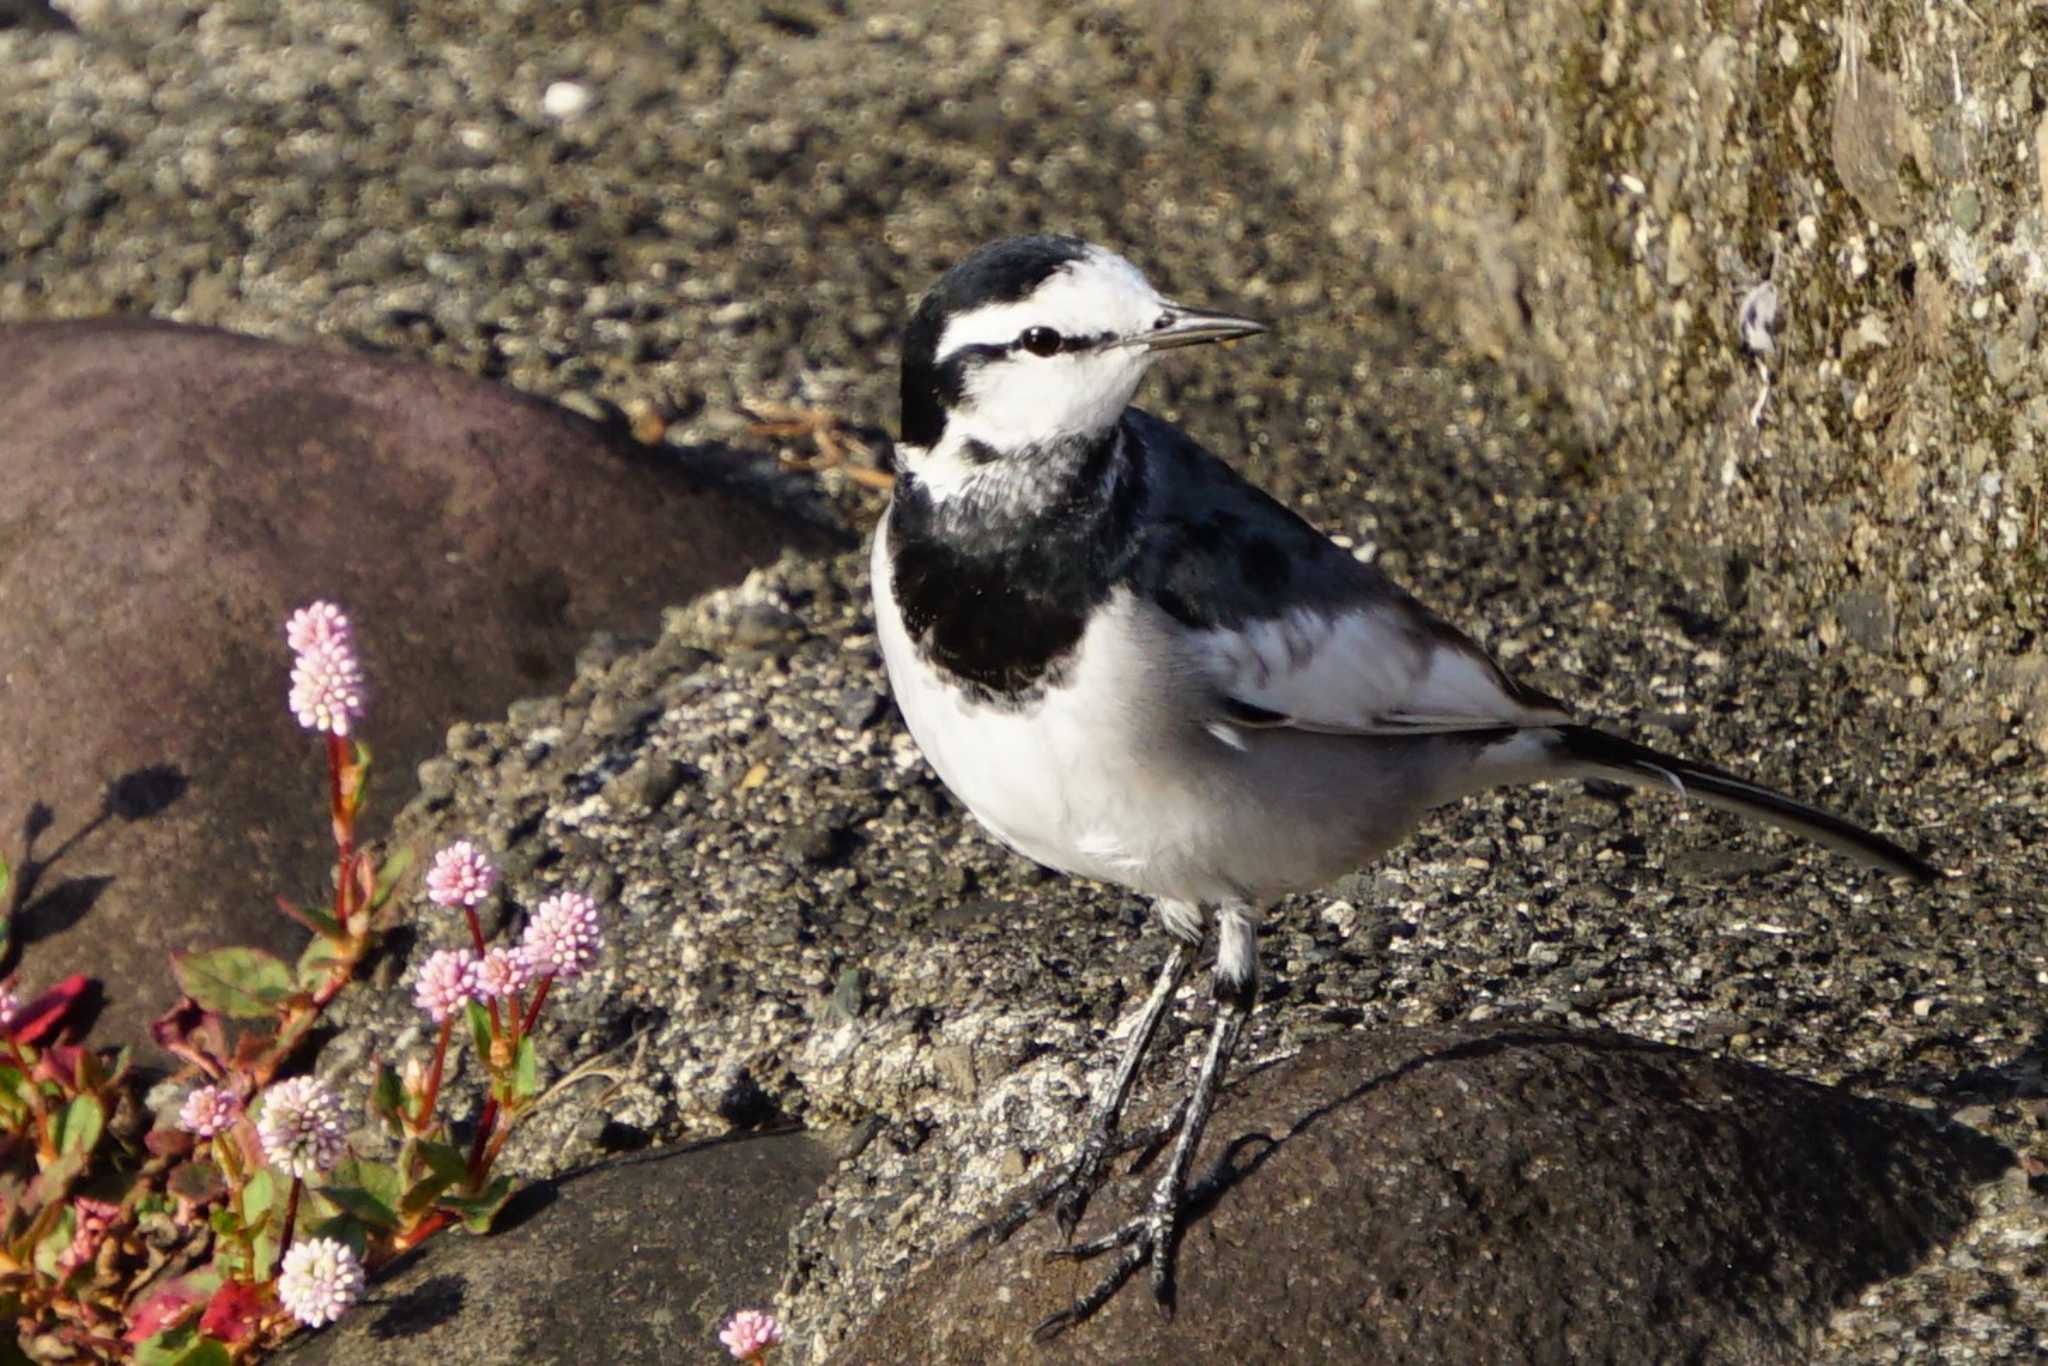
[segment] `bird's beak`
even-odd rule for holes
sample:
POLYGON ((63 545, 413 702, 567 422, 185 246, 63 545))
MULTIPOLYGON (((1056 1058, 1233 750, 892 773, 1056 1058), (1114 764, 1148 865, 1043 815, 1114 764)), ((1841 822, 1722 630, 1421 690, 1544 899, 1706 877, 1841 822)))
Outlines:
POLYGON ((1265 324, 1237 316, 1207 312, 1168 303, 1151 330, 1130 339, 1131 344, 1158 351, 1205 343, 1224 341, 1267 332, 1265 324))

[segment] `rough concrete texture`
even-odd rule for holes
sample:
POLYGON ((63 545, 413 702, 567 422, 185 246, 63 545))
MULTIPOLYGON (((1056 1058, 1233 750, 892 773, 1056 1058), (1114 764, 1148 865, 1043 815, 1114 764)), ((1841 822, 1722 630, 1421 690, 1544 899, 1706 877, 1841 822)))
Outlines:
MULTIPOLYGON (((1254 1064, 1352 1030, 1488 1019, 1602 1028, 1712 1051, 1960 1119, 2038 1163, 2047 1111, 2037 1019, 2048 959, 2032 570, 2038 349, 2026 244, 2040 228, 2040 28, 2021 6, 1527 5, 1499 11, 1440 5, 940 7, 476 3, 372 8, 323 0, 77 0, 78 36, 0 33, 0 318, 137 310, 283 337, 319 333, 435 361, 593 410, 665 418, 676 443, 728 441, 777 493, 864 526, 880 497, 840 471, 797 486, 744 431, 743 398, 830 404, 877 446, 894 415, 895 329, 908 299, 968 247, 1006 231, 1061 227, 1120 245, 1177 294, 1269 317, 1274 336, 1163 367, 1144 398, 1417 590, 1534 682, 1634 731, 1835 805, 1923 845, 1954 877, 1922 894, 1648 795, 1509 794, 1449 810, 1374 870, 1274 909, 1261 944, 1268 991, 1244 1047, 1254 1064)), ((1067 1145, 1162 948, 1141 909, 1105 889, 1043 878, 980 838, 917 760, 881 693, 859 559, 786 563, 673 615, 651 648, 616 639, 586 652, 567 691, 457 731, 403 824, 424 841, 478 833, 508 856, 511 912, 566 884, 612 897, 614 941, 602 972, 550 1008, 547 1067, 598 1057, 616 1076, 565 1087, 509 1150, 522 1171, 548 1171, 613 1125, 667 1139, 778 1114, 868 1135, 797 1228, 784 1295, 799 1359, 820 1359, 1002 1196, 1067 1145)), ((1991 1181, 1966 1227, 1914 1268, 1843 1303, 1812 1344, 1821 1362, 2023 1360, 2048 1337, 2048 1212, 2031 1184, 1991 1181)), ((417 1017, 397 990, 362 996, 320 1064, 340 1075, 422 1048, 417 1017)), ((1171 1020, 1140 1094, 1155 1105, 1183 1078, 1204 1017, 1195 989, 1171 1020)))
POLYGON ((1526 6, 1508 24, 1489 8, 1396 0, 1379 4, 1243 7, 1219 53, 1214 27, 1152 22, 1173 93, 1218 110, 1278 103, 1287 117, 1228 121, 1321 204, 1328 230, 1425 319, 1568 407, 1594 493, 1630 546, 1671 566, 1774 630, 1868 652, 1911 668, 1987 755, 1999 754, 2015 717, 2026 741, 2048 754, 2048 657, 2038 639, 2048 602, 2041 519, 2048 506, 2048 362, 2040 327, 2048 302, 2048 57, 2038 5, 1684 3, 1526 6))
MULTIPOLYGON (((2004 1149, 1965 1128, 1937 1128, 1924 1115, 1638 1040, 1515 1024, 1341 1035, 1248 1077, 1217 1114, 1193 1171, 1217 1180, 1182 1239, 1176 1314, 1161 1316, 1141 1276, 1102 1313, 1039 1347, 1031 1329, 1095 1283, 1104 1264, 1047 1259, 1060 1237, 1048 1217, 992 1250, 972 1242, 947 1253, 896 1296, 835 1358, 845 1363, 1224 1361, 1521 1362, 1804 1362, 1836 1302, 1911 1267, 1968 1221, 1971 1188, 2012 1165, 2004 1149)), ((1112 1182, 1091 1205, 1075 1239, 1095 1238, 1143 1210, 1153 1184, 1151 1169, 1112 1182)))

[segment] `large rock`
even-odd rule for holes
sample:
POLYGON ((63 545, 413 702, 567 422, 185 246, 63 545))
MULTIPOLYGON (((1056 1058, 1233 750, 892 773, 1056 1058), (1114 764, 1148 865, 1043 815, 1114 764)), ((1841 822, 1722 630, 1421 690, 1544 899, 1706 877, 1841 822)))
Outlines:
POLYGON ((0 796, 9 853, 22 869, 17 931, 31 988, 73 970, 107 979, 113 1041, 129 1039, 176 995, 163 956, 170 949, 254 941, 288 952, 305 937, 272 909, 273 894, 320 900, 331 868, 321 745, 287 714, 286 614, 314 597, 338 600, 355 618, 371 692, 363 733, 379 762, 372 813, 385 817, 412 793, 414 766, 437 751, 449 724, 564 685, 578 649, 595 629, 652 633, 661 607, 738 576, 788 542, 819 545, 821 536, 716 485, 707 466, 657 459, 575 415, 491 384, 422 366, 330 349, 275 345, 209 330, 116 320, 0 328, 0 370, 7 388, 0 466, 15 494, 0 517, 0 660, 0 796))
POLYGON ((834 1165, 831 1145, 810 1134, 745 1135, 671 1151, 638 1153, 529 1187, 507 1206, 492 1237, 475 1239, 457 1230, 439 1235, 379 1277, 365 1306, 287 1355, 297 1361, 349 1363, 373 1360, 391 1366, 491 1366, 505 1362, 693 1362, 722 1357, 716 1334, 733 1310, 770 1304, 793 1221, 834 1165))
MULTIPOLYGON (((1344 1035, 1248 1077, 1214 1115, 1195 1173, 1232 1163, 1223 1193, 1186 1228, 1179 1256, 1179 1312, 1162 1317, 1140 1275, 1093 1318, 1060 1336, 1050 1356, 1061 1361, 1804 1362, 1828 1313, 1861 1287, 1907 1270, 1969 1219, 1972 1187, 2011 1166, 2011 1154, 1975 1133, 1934 1125, 1925 1116, 1763 1071, 1616 1035, 1491 1026, 1344 1035)), ((1043 1217, 991 1253, 963 1245, 913 1279, 834 1360, 850 1363, 1044 1361, 1031 1330, 1101 1275, 1101 1264, 1047 1260, 1059 1234, 1043 1217)), ((1151 1170, 1113 1181, 1094 1201, 1078 1237, 1094 1237, 1144 1207, 1151 1170)))

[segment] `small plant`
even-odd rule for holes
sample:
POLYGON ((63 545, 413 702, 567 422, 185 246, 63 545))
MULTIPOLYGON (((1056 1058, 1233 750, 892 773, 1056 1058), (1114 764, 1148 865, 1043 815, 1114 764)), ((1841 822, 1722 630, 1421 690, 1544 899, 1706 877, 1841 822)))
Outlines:
POLYGON ((466 841, 441 851, 426 879, 430 901, 465 913, 473 947, 434 953, 416 971, 415 1000, 440 1028, 430 1065, 376 1069, 370 1097, 397 1150, 389 1162, 350 1153, 342 1098, 316 1075, 279 1076, 298 1064, 309 1031, 395 921, 402 858, 379 864, 357 845, 371 757, 351 735, 364 710, 363 679, 348 618, 324 601, 292 615, 285 634, 295 656, 288 702, 302 724, 323 737, 328 761, 327 803, 336 856, 332 902, 303 908, 279 898, 279 908, 314 934, 294 964, 249 947, 172 955, 184 999, 151 1027, 155 1041, 185 1064, 179 1078, 193 1083, 174 1115, 163 1115, 138 1139, 114 1133, 108 1117, 140 1111, 124 1049, 108 1059, 63 1037, 68 1017, 92 984, 76 976, 24 1004, 0 982, 0 1318, 16 1324, 18 1353, 0 1339, 0 1361, 135 1361, 146 1366, 197 1366, 250 1360, 300 1328, 331 1323, 361 1298, 368 1273, 454 1221, 483 1233, 510 1194, 510 1180, 491 1171, 514 1125, 537 1099, 532 1031, 554 981, 583 975, 603 947, 597 905, 573 891, 541 903, 516 947, 486 945, 476 911, 498 879, 487 858, 466 841), (487 1076, 487 1096, 466 1147, 436 1112, 455 1021, 461 1018, 487 1076))
POLYGON ((770 1311, 743 1309, 734 1313, 720 1333, 719 1338, 734 1359, 741 1362, 764 1362, 772 1349, 784 1342, 784 1331, 778 1319, 770 1311))

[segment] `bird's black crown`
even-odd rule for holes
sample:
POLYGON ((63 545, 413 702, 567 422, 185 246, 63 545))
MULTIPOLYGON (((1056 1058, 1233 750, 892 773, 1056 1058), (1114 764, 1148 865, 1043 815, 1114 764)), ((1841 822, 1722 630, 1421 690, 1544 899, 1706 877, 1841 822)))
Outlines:
POLYGON ((949 319, 984 305, 1015 302, 1028 296, 1061 267, 1085 258, 1088 245, 1079 238, 1056 235, 1035 235, 1005 239, 982 246, 951 268, 920 300, 906 328, 902 357, 902 439, 906 445, 934 447, 944 430, 946 409, 961 397, 965 366, 939 367, 935 352, 949 319))

